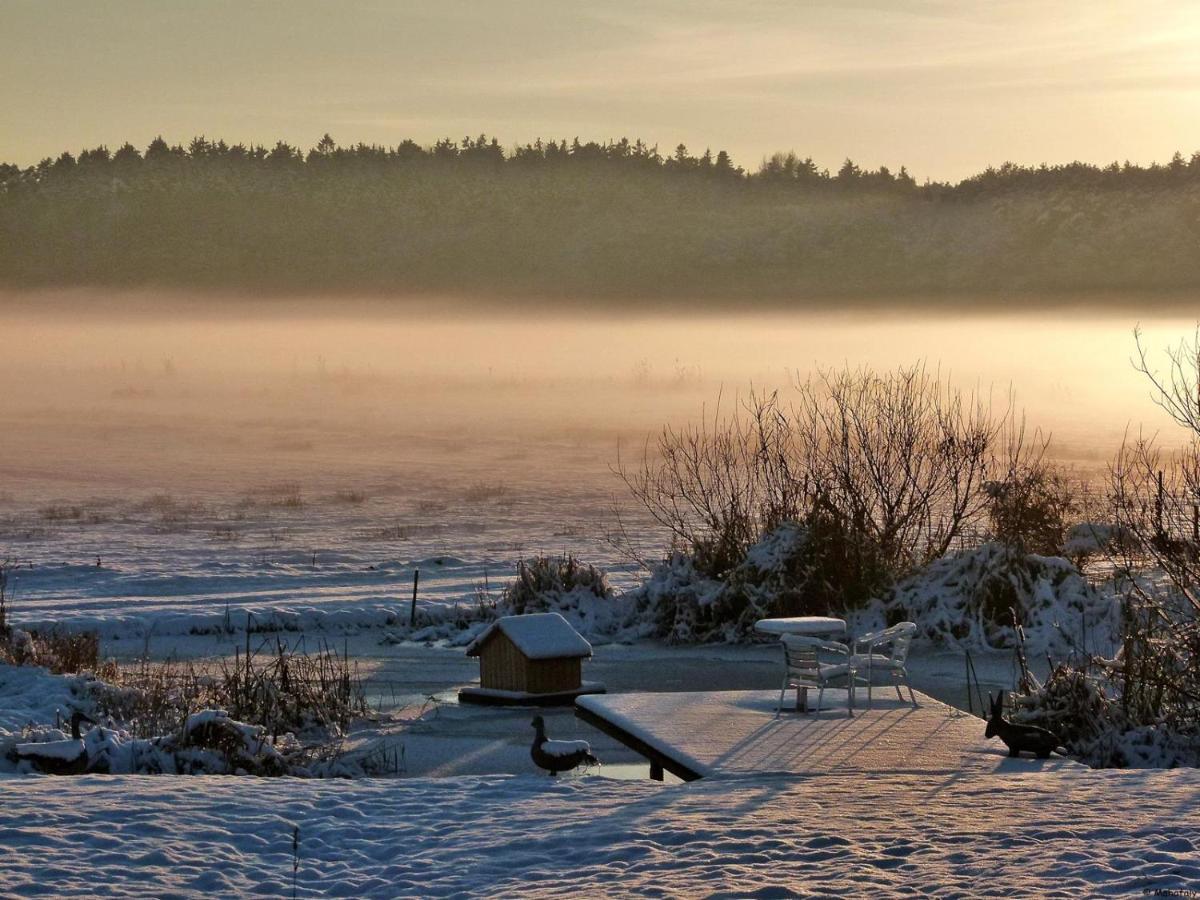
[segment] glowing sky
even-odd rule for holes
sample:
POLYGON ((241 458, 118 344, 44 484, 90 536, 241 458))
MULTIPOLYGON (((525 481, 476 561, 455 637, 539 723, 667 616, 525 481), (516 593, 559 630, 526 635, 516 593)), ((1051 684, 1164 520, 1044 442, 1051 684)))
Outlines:
POLYGON ((200 0, 0 0, 0 159, 26 165, 64 150, 131 140, 142 148, 156 133, 182 143, 197 134, 263 144, 281 138, 308 148, 327 130, 342 143, 420 141, 488 132, 508 145, 540 136, 642 137, 663 147, 728 148, 738 163, 752 168, 771 151, 793 149, 835 169, 847 155, 863 165, 907 165, 917 178, 955 179, 999 162, 1150 160, 1200 148, 1200 4, 1181 2, 940 2, 928 0, 835 3, 627 0, 587 4, 565 0, 212 2, 200 0))

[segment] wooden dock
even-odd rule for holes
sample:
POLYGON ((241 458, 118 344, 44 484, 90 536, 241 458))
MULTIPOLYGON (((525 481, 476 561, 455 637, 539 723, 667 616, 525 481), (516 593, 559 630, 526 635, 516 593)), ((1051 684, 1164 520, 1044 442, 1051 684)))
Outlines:
POLYGON ((576 702, 576 715, 646 757, 656 778, 664 769, 685 780, 721 775, 766 774, 802 776, 886 773, 944 775, 967 771, 1025 772, 1054 770, 1079 765, 1066 759, 1010 759, 999 739, 985 740, 983 721, 917 692, 917 708, 877 690, 872 708, 865 708, 865 692, 858 691, 858 709, 848 718, 845 691, 826 690, 824 711, 804 714, 787 709, 776 718, 777 691, 750 691, 616 694, 581 697, 576 702))

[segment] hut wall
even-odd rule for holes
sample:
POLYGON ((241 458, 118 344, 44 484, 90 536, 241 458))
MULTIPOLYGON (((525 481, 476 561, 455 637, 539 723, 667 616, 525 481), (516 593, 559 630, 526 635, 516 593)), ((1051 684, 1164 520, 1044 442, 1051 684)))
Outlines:
POLYGON ((513 691, 529 691, 527 673, 529 662, 503 632, 497 631, 480 649, 481 686, 485 688, 513 691))
POLYGON ((581 658, 560 658, 558 659, 532 660, 528 661, 527 691, 533 693, 550 693, 578 689, 581 684, 581 658))

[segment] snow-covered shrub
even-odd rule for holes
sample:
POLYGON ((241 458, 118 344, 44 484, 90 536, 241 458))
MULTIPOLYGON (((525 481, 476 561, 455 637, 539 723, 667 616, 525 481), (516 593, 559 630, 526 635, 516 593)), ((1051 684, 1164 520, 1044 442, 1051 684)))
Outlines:
POLYGON ((1061 551, 1065 557, 1074 561, 1107 554, 1114 554, 1121 550, 1130 546, 1132 538, 1127 531, 1116 525, 1099 522, 1082 522, 1073 526, 1067 531, 1061 551))
POLYGON ((1114 600, 1092 587, 1072 564, 1065 559, 1024 553, 1015 548, 996 543, 987 544, 944 557, 898 583, 886 596, 883 604, 891 620, 905 619, 918 623, 919 634, 935 642, 964 647, 1012 647, 1016 640, 1014 625, 1021 624, 1030 650, 1085 653, 1090 647, 1110 644, 1115 620, 1114 600))
POLYGON ((1095 667, 1061 664, 1052 671, 1045 684, 1028 697, 1015 697, 1014 721, 1038 725, 1054 732, 1073 756, 1095 768, 1200 766, 1200 731, 1194 713, 1188 716, 1153 714, 1121 701, 1122 681, 1119 664, 1112 660, 1106 665, 1095 667))
POLYGON ((518 562, 517 576, 505 589, 495 611, 499 615, 520 615, 529 613, 558 612, 579 631, 596 636, 611 634, 622 622, 624 606, 615 596, 604 572, 593 565, 582 563, 572 556, 548 556, 544 555, 518 562))
POLYGON ((502 605, 508 614, 551 611, 551 605, 557 597, 581 590, 601 599, 609 599, 613 595, 604 573, 592 565, 581 563, 570 555, 557 557, 544 555, 518 562, 517 577, 504 591, 502 605))
POLYGON ((870 542, 850 540, 828 521, 818 520, 809 526, 790 521, 769 532, 748 549, 740 561, 722 578, 714 578, 688 553, 675 552, 653 569, 648 580, 628 595, 647 634, 674 642, 746 640, 758 619, 775 616, 844 614, 860 607, 887 583, 886 569, 876 556, 859 551, 870 542))
POLYGON ((1111 657, 1077 655, 1056 667, 1045 685, 1033 685, 1031 696, 1018 700, 1018 715, 1053 729, 1080 758, 1096 766, 1200 766, 1200 570, 1200 547, 1197 543, 1195 499, 1200 493, 1200 331, 1195 339, 1168 351, 1166 375, 1158 372, 1139 341, 1135 368, 1149 380, 1156 403, 1184 429, 1188 440, 1180 448, 1164 450, 1145 437, 1124 443, 1111 466, 1107 494, 1112 525, 1086 523, 1073 530, 1066 542, 1068 551, 1082 556, 1103 552, 1122 578, 1113 585, 1122 589, 1111 657))

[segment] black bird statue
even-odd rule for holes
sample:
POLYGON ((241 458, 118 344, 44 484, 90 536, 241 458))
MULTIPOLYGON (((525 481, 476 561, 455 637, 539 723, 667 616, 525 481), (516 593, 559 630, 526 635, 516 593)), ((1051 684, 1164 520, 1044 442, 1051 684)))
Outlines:
POLYGON ((1009 747, 1009 757, 1018 757, 1022 751, 1032 752, 1040 759, 1048 758, 1052 752, 1060 751, 1060 742, 1056 735, 1045 729, 1035 726, 1011 723, 1003 718, 1004 691, 1000 691, 994 702, 989 692, 989 701, 991 705, 991 714, 985 730, 985 738, 997 736, 1009 747))
POLYGON ((547 740, 544 719, 540 714, 532 720, 532 726, 537 730, 531 749, 531 758, 538 767, 548 771, 553 778, 559 772, 569 771, 583 764, 599 765, 599 760, 592 754, 589 742, 581 740, 567 741, 547 740))

